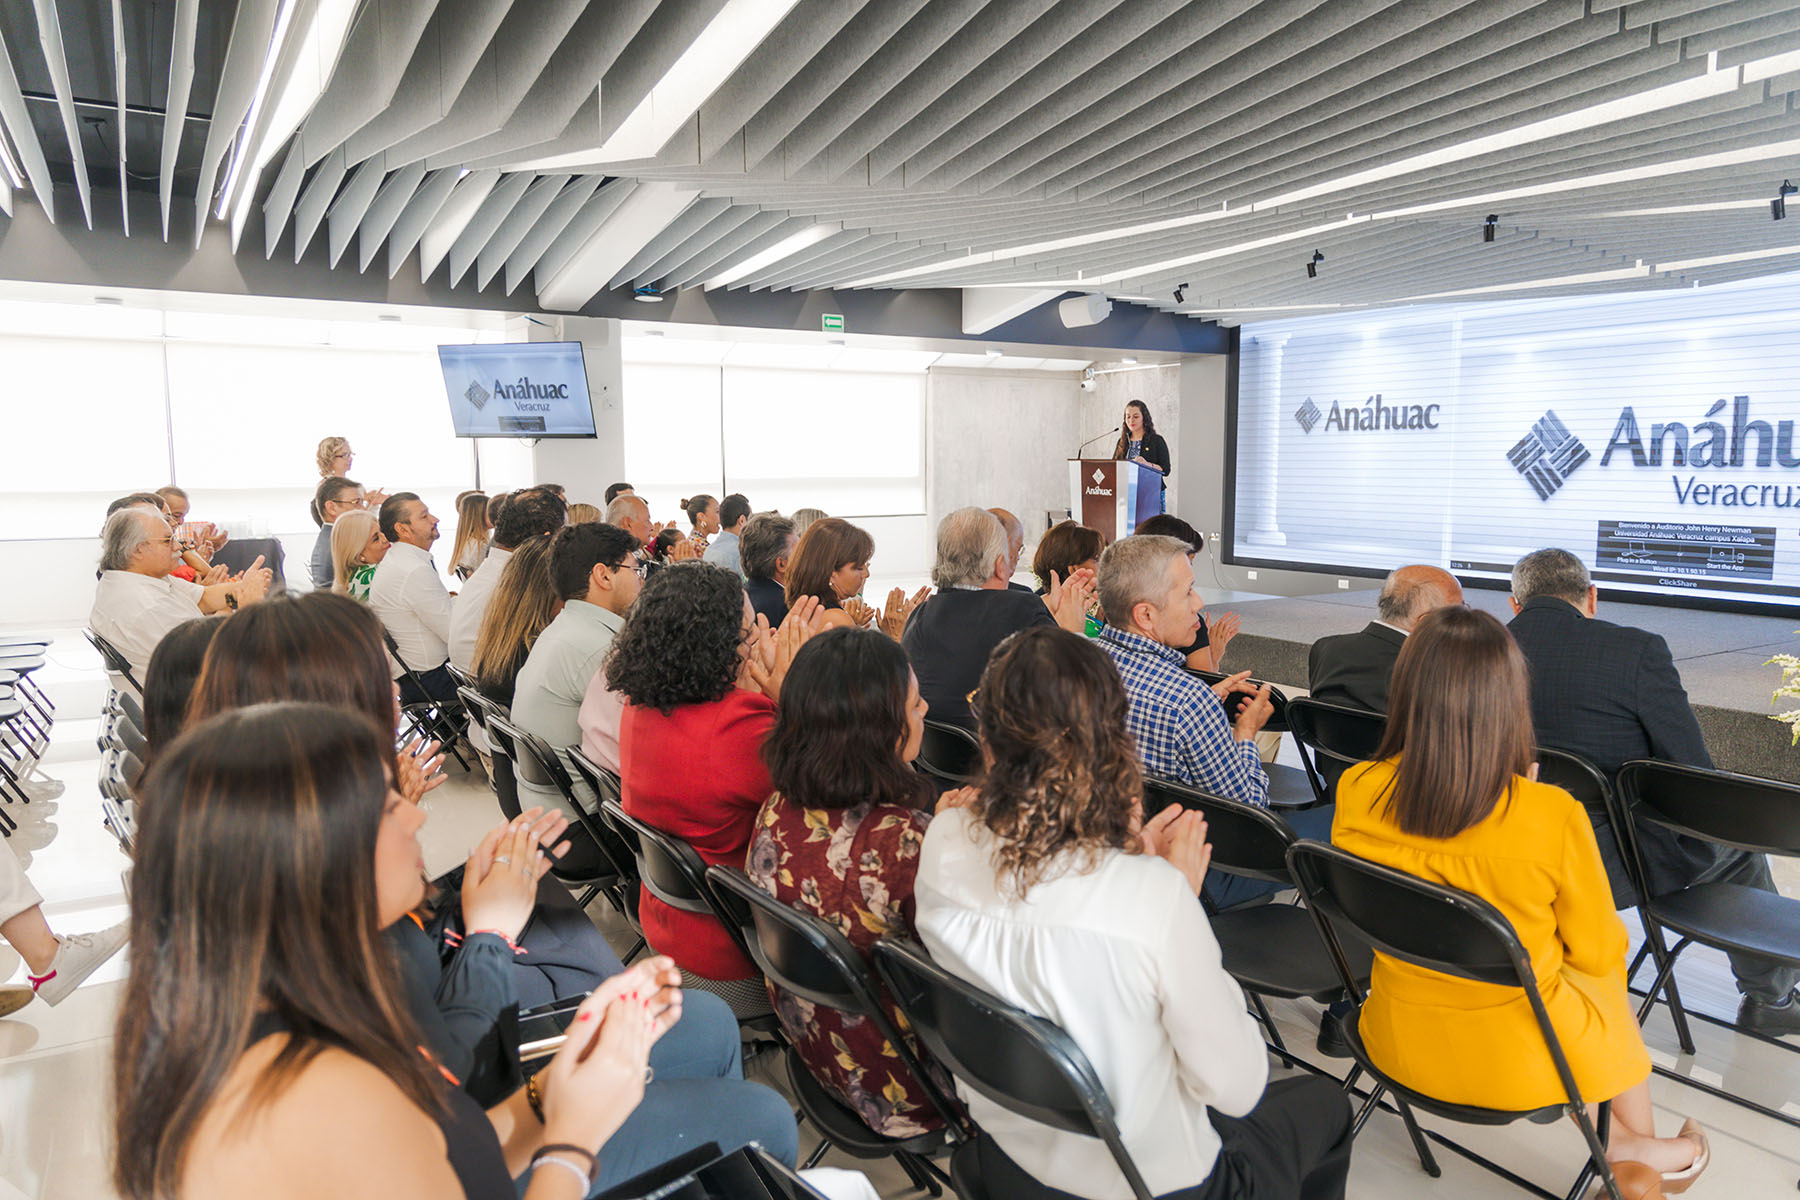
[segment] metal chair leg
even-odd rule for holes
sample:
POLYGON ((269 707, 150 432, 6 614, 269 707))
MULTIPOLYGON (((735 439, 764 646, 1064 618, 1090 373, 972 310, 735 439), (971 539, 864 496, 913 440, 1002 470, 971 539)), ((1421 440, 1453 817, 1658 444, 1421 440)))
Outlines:
POLYGON ((1254 992, 1246 992, 1255 1012, 1256 1019, 1264 1026, 1271 1043, 1277 1051, 1285 1055, 1287 1049, 1279 1031, 1261 996, 1254 992))
POLYGON ((818 1165, 830 1147, 830 1143, 822 1139, 819 1144, 802 1165, 802 1169, 810 1169, 818 1165))
POLYGON ((1409 1107, 1396 1096, 1394 1101, 1420 1160, 1421 1166, 1430 1177, 1437 1178, 1442 1174, 1441 1168, 1431 1151, 1428 1143, 1409 1107))
POLYGON ((1598 1177, 1610 1200, 1623 1200, 1615 1177, 1605 1157, 1604 1149, 1610 1133, 1610 1101, 1599 1104, 1598 1127, 1589 1121, 1584 1105, 1571 1105, 1571 1114, 1588 1145, 1591 1156, 1567 1195, 1566 1200, 1581 1200, 1588 1192, 1591 1181, 1598 1177))

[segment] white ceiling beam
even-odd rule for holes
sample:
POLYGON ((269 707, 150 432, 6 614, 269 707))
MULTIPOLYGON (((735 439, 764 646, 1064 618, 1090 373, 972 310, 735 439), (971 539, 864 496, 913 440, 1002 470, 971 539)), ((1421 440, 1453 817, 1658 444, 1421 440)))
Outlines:
POLYGON ((32 0, 37 22, 39 44, 45 59, 53 91, 71 154, 73 172, 87 227, 91 230, 93 226, 90 182, 88 178, 79 120, 75 107, 70 75, 65 55, 55 0, 32 0))
POLYGON ((211 113, 194 190, 196 247, 199 243, 211 211, 213 191, 218 170, 257 94, 258 82, 270 55, 277 14, 277 0, 238 0, 216 93, 211 102, 211 113))
POLYGON ((1060 296, 1063 292, 1052 289, 992 288, 962 288, 962 332, 971 335, 981 335, 1060 296))
POLYGON ((162 238, 168 240, 174 179, 195 70, 195 53, 199 0, 177 0, 174 17, 169 75, 165 104, 159 178, 159 191, 162 238))
POLYGON ((595 231, 561 268, 538 281, 539 306, 552 311, 578 311, 661 230, 677 217, 698 196, 698 189, 661 181, 642 182, 599 229, 595 231))
MULTIPOLYGON (((34 194, 51 222, 55 221, 53 182, 43 150, 36 133, 3 38, 0 38, 0 116, 18 153, 24 176, 29 179, 34 194)), ((0 144, 1 170, 9 172, 15 169, 10 156, 6 154, 4 145, 0 144)))
POLYGON ((119 195, 123 233, 130 236, 128 175, 127 161, 126 90, 127 53, 125 43, 122 0, 112 0, 111 7, 116 113, 115 127, 117 140, 119 195))

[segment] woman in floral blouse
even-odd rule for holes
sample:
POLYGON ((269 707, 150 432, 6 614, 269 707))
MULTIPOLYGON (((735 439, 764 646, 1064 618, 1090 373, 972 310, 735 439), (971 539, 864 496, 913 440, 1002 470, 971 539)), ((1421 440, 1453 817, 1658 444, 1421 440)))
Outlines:
MULTIPOLYGON (((832 922, 864 957, 882 936, 912 937, 914 876, 931 803, 931 788, 908 766, 919 751, 926 708, 904 652, 892 639, 871 630, 838 629, 816 636, 798 652, 784 682, 783 703, 763 751, 775 790, 758 814, 747 860, 748 875, 777 898, 832 922)), ((908 1137, 941 1127, 942 1121, 920 1086, 871 1022, 812 1004, 770 985, 771 999, 794 1046, 811 1073, 881 1136, 908 1137)), ((887 1008, 896 1029, 907 1028, 891 1000, 887 1008)), ((965 789, 947 794, 944 803, 966 802, 965 789)))

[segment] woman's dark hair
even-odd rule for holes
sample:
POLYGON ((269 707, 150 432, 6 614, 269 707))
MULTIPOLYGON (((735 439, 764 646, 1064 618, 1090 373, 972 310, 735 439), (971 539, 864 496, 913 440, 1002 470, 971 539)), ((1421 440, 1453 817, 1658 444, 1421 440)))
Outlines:
POLYGON ((169 746, 146 776, 129 900, 133 961, 114 1039, 114 1186, 128 1200, 177 1196, 197 1129, 250 1040, 259 1009, 277 1016, 291 1037, 249 1091, 249 1111, 271 1100, 325 1049, 338 1048, 374 1066, 429 1115, 443 1111, 443 1090, 406 1006, 394 956, 379 927, 374 855, 394 758, 390 734, 358 713, 322 704, 268 704, 222 714, 193 727, 169 746))
POLYGON ((549 569, 553 538, 533 535, 520 544, 506 563, 490 595, 477 634, 471 666, 481 691, 511 707, 517 676, 538 637, 558 613, 560 601, 549 569))
POLYGON ((1407 638, 1393 671, 1387 727, 1375 760, 1399 759, 1385 793, 1387 812, 1403 832, 1420 837, 1450 839, 1486 819, 1527 772, 1536 756, 1527 665, 1511 635, 1495 616, 1455 604, 1428 612, 1407 638))
POLYGON ((713 564, 693 561, 671 564, 653 575, 641 590, 603 665, 609 688, 623 694, 632 704, 656 708, 667 716, 678 706, 718 701, 735 686, 741 664, 742 626, 745 598, 741 580, 734 572, 713 564))
POLYGON ((1054 570, 1059 578, 1066 581, 1072 570, 1097 558, 1104 547, 1104 540, 1100 532, 1072 520, 1066 520, 1053 526, 1041 538, 1034 555, 1032 569, 1044 589, 1050 587, 1050 574, 1054 570))
POLYGON ((783 682, 783 703, 762 752, 774 786, 790 803, 806 808, 845 808, 866 802, 928 809, 932 790, 923 778, 902 760, 899 751, 908 731, 907 706, 911 668, 906 654, 893 639, 875 630, 833 629, 810 639, 796 654, 783 682))
POLYGON ((1051 626, 1038 626, 1008 637, 992 654, 972 703, 988 760, 971 811, 997 838, 996 865, 1001 887, 1020 897, 1069 860, 1075 872, 1091 869, 1102 851, 1135 849, 1137 842, 1135 804, 1143 790, 1142 770, 1134 741, 1125 726, 1128 704, 1118 670, 1106 653, 1086 638, 1051 626))
POLYGON ((1140 523, 1134 531, 1134 535, 1151 535, 1172 537, 1187 543, 1194 554, 1204 549, 1204 536, 1190 524, 1173 514, 1164 513, 1153 516, 1140 523))
POLYGON ((496 544, 505 549, 515 549, 534 537, 553 534, 563 527, 567 509, 552 493, 530 490, 511 494, 495 520, 493 536, 496 544))
POLYGON ((703 493, 688 499, 683 499, 680 503, 680 508, 688 516, 691 525, 697 525, 700 518, 710 506, 716 502, 713 496, 703 493))
POLYGON ((815 596, 825 609, 840 608, 840 600, 831 584, 831 576, 842 566, 866 563, 874 554, 875 542, 868 532, 840 518, 826 517, 813 522, 801 537, 789 564, 785 592, 787 602, 791 606, 804 596, 815 596))
POLYGON ((147 665, 144 680, 143 705, 147 746, 143 759, 147 764, 176 738, 184 727, 186 711, 200 675, 206 654, 215 636, 227 622, 202 618, 188 621, 174 628, 159 641, 147 665))
POLYGON ((648 547, 648 556, 657 561, 665 561, 675 545, 685 539, 685 535, 674 529, 664 529, 657 533, 648 547))
MULTIPOLYGON (((1156 434, 1153 417, 1147 405, 1140 400, 1133 399, 1127 402, 1126 407, 1139 409, 1143 420, 1143 436, 1141 440, 1146 443, 1156 434)), ((1120 435, 1113 454, 1113 459, 1124 459, 1130 438, 1129 429, 1121 422, 1120 435)))
POLYGON ((224 621, 208 649, 188 710, 188 722, 195 723, 222 712, 272 701, 318 702, 354 709, 385 730, 394 730, 398 716, 378 618, 364 605, 336 593, 317 591, 300 594, 289 593, 245 608, 224 621))

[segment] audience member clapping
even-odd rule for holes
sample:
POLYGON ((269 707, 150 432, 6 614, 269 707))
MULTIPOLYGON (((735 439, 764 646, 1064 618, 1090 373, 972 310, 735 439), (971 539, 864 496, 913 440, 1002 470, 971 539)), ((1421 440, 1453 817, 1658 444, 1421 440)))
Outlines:
POLYGON ((239 580, 206 586, 170 577, 177 563, 173 531, 161 517, 141 507, 125 507, 109 516, 102 533, 101 574, 88 624, 124 656, 140 681, 158 641, 171 629, 198 616, 231 610, 260 601, 266 593, 272 576, 259 556, 239 580))
POLYGON ((603 515, 605 523, 625 530, 647 548, 659 532, 651 522, 648 502, 627 490, 609 500, 603 515))
POLYGON ((313 518, 320 527, 309 561, 309 571, 314 590, 326 590, 332 586, 331 534, 334 523, 344 514, 367 508, 365 492, 361 484, 344 477, 332 476, 321 479, 315 490, 312 506, 313 518))
POLYGON ((989 511, 972 507, 955 510, 940 523, 937 533, 937 557, 932 577, 938 591, 921 605, 906 625, 901 641, 917 675, 919 688, 934 718, 973 729, 975 724, 968 703, 992 650, 1012 634, 1035 625, 1059 624, 1072 633, 1082 633, 1092 592, 1091 575, 1082 574, 1066 583, 1059 579, 1051 594, 1042 598, 1008 588, 1012 559, 1004 526, 989 511))
MULTIPOLYGON (((1684 1188, 1705 1158, 1705 1136, 1691 1122, 1678 1138, 1656 1138, 1648 1081, 1651 1066, 1626 988, 1627 933, 1614 908, 1591 825, 1581 806, 1563 789, 1537 782, 1526 662, 1498 619, 1478 611, 1452 605, 1428 613, 1408 637, 1395 665, 1386 733, 1373 763, 1350 768, 1339 782, 1334 842, 1363 858, 1476 894, 1498 908, 1520 936, 1534 965, 1542 998, 1582 1097, 1611 1101, 1612 1131, 1606 1150, 1609 1161, 1637 1161, 1684 1188)), ((1399 1082, 1445 1101, 1517 1111, 1564 1103, 1565 1090, 1524 999, 1498 1003, 1493 986, 1398 961, 1378 952, 1358 1027, 1371 1058, 1399 1082)))
POLYGON ((747 498, 738 492, 727 495, 719 504, 718 512, 719 529, 703 555, 704 561, 725 567, 742 577, 744 573, 740 559, 740 541, 743 530, 751 515, 751 506, 747 498))
MULTIPOLYGON (((926 707, 904 653, 890 640, 871 631, 833 630, 811 640, 796 654, 784 688, 786 697, 762 752, 775 790, 756 816, 746 867, 750 877, 779 900, 826 919, 866 958, 878 937, 912 937, 913 881, 933 791, 909 765, 919 753, 926 707)), ((770 998, 794 1047, 809 1071, 874 1131, 886 1137, 912 1137, 943 1125, 917 1080, 897 1061, 871 1022, 810 1003, 769 984, 770 998)), ((889 1001, 895 1028, 908 1027, 889 1001)))
POLYGON ((401 682, 402 700, 408 704, 429 701, 454 702, 456 684, 446 669, 452 601, 429 551, 439 536, 439 522, 416 493, 402 492, 390 497, 379 509, 380 526, 390 545, 371 582, 369 602, 396 645, 398 661, 393 676, 401 682), (401 672, 402 663, 411 673, 401 672))
POLYGON ((366 603, 375 571, 389 549, 389 543, 381 530, 375 514, 359 509, 342 515, 329 527, 332 564, 332 591, 366 603))
MULTIPOLYGON (((1216 672, 1223 671, 1222 664, 1226 649, 1238 632, 1239 618, 1235 612, 1226 612, 1211 622, 1201 613, 1194 641, 1185 650, 1187 665, 1193 669, 1216 672)), ((1204 538, 1191 524, 1171 514, 1164 513, 1149 518, 1139 524, 1134 532, 1139 535, 1153 535, 1173 537, 1187 544, 1190 567, 1204 546, 1204 538)))
MULTIPOLYGON (((459 670, 475 675, 476 643, 493 594, 511 557, 520 547, 535 539, 549 537, 564 525, 566 508, 555 496, 538 489, 526 489, 509 496, 495 524, 490 548, 482 564, 461 586, 452 606, 449 645, 449 662, 459 670)), ((516 671, 516 663, 507 674, 510 697, 510 678, 516 671)), ((535 636, 541 625, 530 632, 535 636)))
MULTIPOLYGON (((986 767, 971 803, 939 812, 926 832, 914 885, 919 936, 943 968, 1061 1026, 1084 1052, 1112 1101, 1124 1144, 1154 1195, 1215 1198, 1274 1196, 1319 1200, 1343 1197, 1351 1146, 1351 1107, 1334 1079, 1302 1077, 1267 1085, 1268 1054, 1197 899, 1210 857, 1203 817, 1174 807, 1141 821, 1142 776, 1125 722, 1127 703, 1116 670, 1093 641, 1042 626, 1015 635, 994 653, 975 699, 986 767)), ((965 1087, 959 1087, 977 1124, 991 1137, 977 1143, 984 1186, 994 1196, 1124 1196, 1131 1191, 1103 1143, 1024 1118, 965 1087)))
POLYGON ((425 814, 391 789, 392 751, 384 732, 358 714, 311 704, 262 706, 217 717, 178 739, 150 779, 131 890, 132 930, 140 944, 115 1039, 115 1187, 130 1199, 268 1194, 273 1180, 304 1180, 306 1192, 348 1197, 511 1196, 514 1177, 535 1163, 526 1200, 569 1200, 586 1194, 597 1156, 641 1099, 653 1043, 681 1017, 680 995, 667 961, 650 960, 602 985, 582 1006, 569 1041, 551 1062, 538 1117, 524 1088, 483 1114, 427 1053, 381 930, 401 920, 424 898, 418 832, 425 814))
POLYGON ((987 510, 1001 523, 1008 540, 1009 563, 1007 589, 1029 593, 1032 589, 1024 584, 1012 582, 1012 576, 1018 572, 1025 542, 1025 532, 1023 524, 1017 516, 1005 508, 991 508, 987 510))
POLYGON ((179 539, 185 534, 192 541, 184 550, 191 550, 209 565, 218 550, 229 541, 229 533, 209 522, 189 523, 191 503, 188 493, 177 485, 166 485, 153 493, 162 499, 167 518, 176 530, 179 539))
POLYGON ((679 506, 690 522, 692 528, 690 538, 703 551, 708 539, 720 530, 720 503, 715 497, 703 493, 691 498, 682 499, 679 506))
POLYGON ((1052 586, 1052 576, 1066 581, 1079 570, 1096 570, 1104 542, 1100 532, 1067 519, 1051 527, 1040 540, 1033 559, 1032 570, 1038 581, 1037 594, 1046 595, 1052 586))
POLYGON ((785 586, 798 541, 793 521, 776 513, 761 513, 746 520, 741 537, 740 562, 745 580, 745 589, 754 610, 772 626, 779 626, 788 610, 785 586))
POLYGON ((874 626, 899 641, 909 617, 931 592, 926 586, 909 598, 899 587, 892 590, 883 609, 878 610, 864 602, 861 597, 876 543, 868 532, 842 519, 825 517, 813 523, 799 540, 789 565, 785 596, 791 609, 802 597, 813 597, 824 611, 825 628, 874 626))
POLYGON ((463 493, 456 499, 457 523, 451 550, 451 572, 459 580, 466 580, 480 565, 489 551, 493 525, 489 518, 489 496, 479 491, 463 493))
POLYGON ((517 676, 537 638, 562 609, 562 598, 558 595, 549 568, 552 538, 538 535, 523 542, 511 554, 491 593, 473 650, 471 670, 483 695, 510 709, 514 699, 517 676))
MULTIPOLYGON (((622 800, 625 811, 690 843, 708 864, 743 864, 756 814, 773 789, 760 753, 773 723, 782 680, 795 652, 818 622, 816 601, 797 602, 776 636, 755 617, 736 575, 706 563, 683 563, 661 570, 646 583, 603 668, 608 686, 626 699, 620 729, 622 800)), ((760 974, 716 918, 671 907, 645 889, 639 901, 643 933, 652 949, 673 955, 692 985, 723 995, 740 1014, 769 1011, 760 974)))

